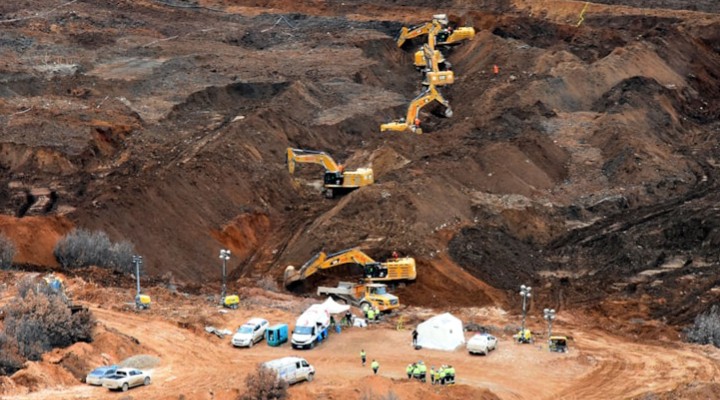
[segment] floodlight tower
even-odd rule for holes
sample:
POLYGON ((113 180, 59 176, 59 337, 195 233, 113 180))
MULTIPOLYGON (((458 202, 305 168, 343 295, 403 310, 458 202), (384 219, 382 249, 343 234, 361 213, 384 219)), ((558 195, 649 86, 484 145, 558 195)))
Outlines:
POLYGON ((133 255, 132 259, 135 266, 136 278, 136 296, 138 296, 141 294, 140 281, 140 266, 142 262, 143 257, 138 255, 133 255))
POLYGON ((219 257, 222 261, 222 282, 221 301, 222 305, 226 296, 226 264, 229 259, 231 254, 230 250, 225 249, 221 249, 219 257))
POLYGON ((520 295, 522 296, 522 316, 521 333, 524 334, 525 328, 526 316, 526 312, 527 302, 531 295, 531 286, 521 285, 520 295))
POLYGON ((544 317, 548 322, 548 340, 549 342, 551 335, 552 337, 552 324, 555 319, 556 319, 556 311, 555 309, 551 309, 545 308, 544 311, 544 317))
POLYGON ((151 302, 150 296, 141 294, 140 277, 140 273, 143 262, 143 257, 138 255, 133 255, 132 260, 135 266, 136 284, 136 290, 135 303, 137 309, 149 309, 151 302))

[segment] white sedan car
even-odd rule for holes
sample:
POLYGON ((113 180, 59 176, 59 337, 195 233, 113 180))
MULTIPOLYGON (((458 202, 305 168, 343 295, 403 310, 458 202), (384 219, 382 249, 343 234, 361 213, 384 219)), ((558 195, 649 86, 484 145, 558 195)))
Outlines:
POLYGON ((470 339, 467 344, 467 349, 470 354, 476 354, 487 355, 491 351, 496 349, 497 345, 497 338, 487 333, 477 334, 470 339))
POLYGON ((136 369, 128 368, 122 368, 117 370, 115 374, 105 378, 102 381, 102 386, 111 390, 121 390, 124 392, 132 387, 144 385, 150 385, 151 379, 148 373, 136 369))
POLYGON ((252 318, 238 329, 232 338, 231 342, 234 347, 252 347, 253 344, 263 339, 269 323, 267 320, 259 318, 252 318))

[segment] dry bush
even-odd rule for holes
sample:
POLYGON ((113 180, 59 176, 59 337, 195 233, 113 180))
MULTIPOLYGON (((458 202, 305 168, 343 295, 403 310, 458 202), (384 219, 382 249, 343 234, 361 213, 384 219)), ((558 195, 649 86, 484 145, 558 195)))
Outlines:
POLYGON ((287 390, 288 386, 287 382, 279 379, 276 371, 260 365, 255 373, 252 373, 247 376, 245 382, 246 391, 238 397, 238 400, 281 400, 286 399, 288 395, 287 390))
POLYGON ((0 376, 12 374, 23 367, 24 359, 20 356, 16 340, 12 337, 7 336, 4 332, 0 332, 0 376))
POLYGON ((690 342, 702 344, 712 344, 716 347, 720 347, 720 308, 715 305, 707 312, 696 316, 694 324, 685 330, 686 340, 690 342))
POLYGON ((76 269, 95 265, 100 267, 109 268, 122 273, 129 273, 133 271, 132 260, 134 253, 134 247, 130 242, 124 241, 112 243, 106 233, 99 231, 92 232, 82 229, 75 229, 63 237, 55 246, 54 255, 63 268, 70 269, 76 269))
POLYGON ((67 304, 60 296, 47 294, 37 290, 28 290, 24 296, 15 298, 3 308, 4 315, 5 334, 15 339, 21 356, 34 361, 38 361, 43 353, 57 347, 65 347, 80 341, 88 342, 92 341, 92 332, 95 322, 94 318, 88 310, 82 310, 73 314, 67 304))
POLYGON ((12 265, 12 261, 15 254, 16 250, 14 243, 8 238, 1 234, 0 235, 0 270, 5 270, 9 269, 12 265))

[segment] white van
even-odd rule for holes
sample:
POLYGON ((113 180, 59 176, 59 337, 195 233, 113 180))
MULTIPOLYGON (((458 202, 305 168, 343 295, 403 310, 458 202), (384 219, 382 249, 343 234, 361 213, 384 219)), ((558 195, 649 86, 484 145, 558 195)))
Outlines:
POLYGON ((315 370, 305 359, 297 357, 285 357, 264 363, 263 366, 273 370, 277 371, 279 379, 283 380, 290 384, 296 383, 305 380, 310 382, 314 379, 315 370))
POLYGON ((329 317, 329 313, 322 305, 316 304, 307 309, 297 320, 291 336, 291 344, 293 348, 298 349, 308 348, 312 349, 317 344, 328 337, 329 317))

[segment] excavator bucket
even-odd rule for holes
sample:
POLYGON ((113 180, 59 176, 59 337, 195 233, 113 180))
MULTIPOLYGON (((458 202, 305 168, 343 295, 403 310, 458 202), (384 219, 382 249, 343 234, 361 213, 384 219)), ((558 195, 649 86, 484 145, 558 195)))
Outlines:
POLYGON ((472 40, 475 35, 475 31, 473 27, 459 27, 454 30, 447 38, 444 42, 437 43, 442 46, 452 45, 456 45, 463 41, 468 40, 472 40))
POLYGON ((298 271, 294 268, 295 267, 291 265, 287 267, 286 268, 284 274, 284 286, 287 287, 291 285, 293 283, 299 280, 300 275, 298 271))

